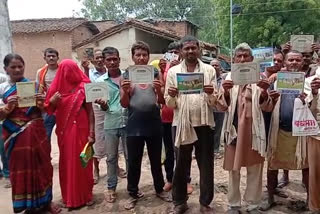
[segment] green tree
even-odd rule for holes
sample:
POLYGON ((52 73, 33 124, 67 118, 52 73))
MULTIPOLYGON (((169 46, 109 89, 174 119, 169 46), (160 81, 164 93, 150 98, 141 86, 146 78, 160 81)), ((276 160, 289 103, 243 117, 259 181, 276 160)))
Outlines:
POLYGON ((108 19, 123 20, 128 17, 145 18, 169 18, 178 20, 187 18, 188 16, 192 16, 194 12, 201 7, 201 3, 207 2, 204 0, 199 1, 195 0, 134 0, 136 1, 128 0, 78 0, 82 2, 84 7, 81 11, 84 16, 93 20, 108 19))
MULTIPOLYGON (((312 34, 318 37, 320 32, 320 28, 315 26, 320 26, 320 0, 254 0, 235 0, 233 5, 238 4, 242 9, 241 13, 233 16, 233 30, 234 34, 233 39, 233 46, 242 42, 248 42, 253 47, 280 45, 290 40, 290 35, 297 34, 312 34)), ((222 43, 226 46, 230 47, 230 4, 225 4, 227 0, 212 0, 217 8, 215 16, 218 23, 217 33, 222 43)))
POLYGON ((81 12, 86 18, 93 20, 101 20, 110 19, 120 21, 124 21, 127 17, 144 18, 161 18, 179 20, 188 19, 200 27, 199 34, 200 38, 206 40, 204 41, 213 42, 217 41, 216 24, 213 20, 214 8, 213 2, 210 0, 134 0, 136 1, 128 0, 80 0, 84 6, 81 12))
MULTIPOLYGON (((226 48, 225 50, 226 54, 230 43, 230 0, 128 0, 78 0, 82 2, 84 7, 81 12, 86 17, 93 20, 111 19, 122 21, 128 17, 145 18, 162 18, 178 20, 187 19, 200 26, 199 35, 199 39, 209 42, 214 43, 226 48)), ((242 42, 247 42, 253 47, 277 45, 287 42, 292 34, 313 34, 318 38, 320 31, 320 0, 234 0, 234 4, 241 6, 241 13, 233 16, 233 46, 242 42)))

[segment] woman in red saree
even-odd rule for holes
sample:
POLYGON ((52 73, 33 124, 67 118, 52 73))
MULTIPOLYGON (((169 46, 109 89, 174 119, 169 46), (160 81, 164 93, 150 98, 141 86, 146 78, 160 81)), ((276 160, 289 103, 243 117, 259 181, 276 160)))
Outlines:
POLYGON ((46 132, 41 114, 45 98, 42 94, 35 94, 36 106, 30 107, 18 107, 18 100, 16 82, 29 82, 24 76, 24 61, 21 56, 14 54, 8 54, 4 60, 5 69, 9 77, 9 81, 0 84, 0 94, 5 106, 0 108, 0 120, 4 120, 3 125, 3 132, 2 136, 4 141, 6 155, 9 161, 10 179, 12 187, 12 197, 14 213, 22 212, 29 213, 50 211, 52 213, 58 213, 60 210, 51 203, 52 199, 52 186, 53 168, 51 164, 50 151, 50 145, 47 139, 46 132))
POLYGON ((59 176, 63 202, 67 208, 76 208, 93 204, 92 194, 93 184, 93 173, 92 161, 89 162, 86 168, 82 168, 80 160, 80 154, 88 141, 92 145, 94 142, 94 116, 91 103, 86 103, 85 98, 84 84, 91 82, 80 69, 76 63, 71 60, 63 60, 60 64, 56 75, 49 89, 46 99, 46 104, 49 115, 55 113, 56 117, 56 132, 58 140, 58 144, 60 153, 59 166, 59 176))

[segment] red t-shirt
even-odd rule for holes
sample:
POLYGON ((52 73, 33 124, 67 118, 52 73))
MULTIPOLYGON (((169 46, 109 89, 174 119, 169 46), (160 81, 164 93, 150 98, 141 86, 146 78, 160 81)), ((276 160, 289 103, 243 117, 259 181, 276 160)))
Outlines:
MULTIPOLYGON (((174 112, 173 109, 165 105, 163 105, 161 109, 161 114, 162 122, 165 123, 172 123, 173 121, 174 112)), ((165 70, 163 74, 164 83, 166 81, 167 75, 170 68, 170 64, 168 62, 165 70)))

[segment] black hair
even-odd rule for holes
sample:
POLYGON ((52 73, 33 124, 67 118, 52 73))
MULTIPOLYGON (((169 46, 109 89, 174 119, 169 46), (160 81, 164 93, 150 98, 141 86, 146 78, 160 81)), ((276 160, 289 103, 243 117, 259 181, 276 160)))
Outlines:
POLYGON ((131 52, 132 56, 134 55, 136 50, 141 49, 147 51, 148 55, 150 55, 150 48, 148 44, 142 41, 137 41, 139 42, 134 43, 131 49, 131 52))
POLYGON ((189 35, 188 35, 184 37, 180 40, 180 42, 182 47, 183 47, 184 43, 189 42, 195 42, 198 47, 200 47, 200 44, 198 39, 193 36, 189 35))
POLYGON ((16 59, 21 61, 24 66, 25 64, 25 63, 23 59, 20 55, 12 53, 7 55, 6 55, 3 61, 4 67, 8 67, 10 63, 13 59, 16 59))
POLYGON ((280 50, 282 49, 279 49, 275 48, 274 51, 274 55, 279 54, 281 54, 284 58, 284 55, 282 51, 280 50))
POLYGON ((58 51, 52 48, 48 48, 44 50, 44 55, 45 57, 47 53, 51 53, 56 54, 57 57, 59 57, 59 55, 58 51))
POLYGON ((118 58, 119 57, 119 53, 118 49, 117 49, 113 47, 105 47, 102 52, 104 58, 106 54, 117 54, 118 58))
POLYGON ((168 45, 168 51, 176 49, 179 50, 182 48, 182 44, 180 42, 176 41, 177 42, 173 42, 168 45))

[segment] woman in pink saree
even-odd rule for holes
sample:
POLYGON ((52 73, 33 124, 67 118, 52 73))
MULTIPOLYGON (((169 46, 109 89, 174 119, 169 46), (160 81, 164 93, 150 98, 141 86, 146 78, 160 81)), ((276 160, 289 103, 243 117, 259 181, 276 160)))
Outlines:
POLYGON ((93 172, 92 161, 89 162, 86 168, 82 168, 80 160, 80 154, 88 141, 92 146, 95 138, 94 133, 94 116, 91 103, 86 103, 85 98, 84 84, 91 82, 80 69, 74 61, 70 60, 63 60, 59 66, 56 76, 51 85, 47 95, 46 101, 47 109, 49 114, 56 113, 56 132, 58 140, 58 144, 60 153, 59 166, 59 176, 63 202, 67 208, 71 209, 93 204, 93 197, 92 193, 93 185, 93 172))

